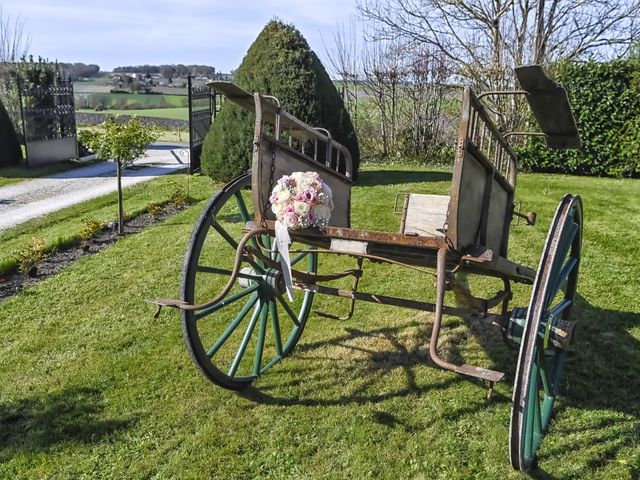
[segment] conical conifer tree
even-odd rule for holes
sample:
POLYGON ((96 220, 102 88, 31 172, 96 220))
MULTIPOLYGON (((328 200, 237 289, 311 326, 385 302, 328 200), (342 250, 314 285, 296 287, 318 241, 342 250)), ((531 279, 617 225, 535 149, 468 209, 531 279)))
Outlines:
MULTIPOLYGON (((336 140, 348 148, 352 156, 354 173, 359 165, 359 150, 354 128, 343 101, 319 59, 297 29, 278 20, 272 20, 265 27, 251 46, 234 76, 234 82, 248 91, 276 96, 286 110, 310 125, 328 129, 336 140)), ((203 171, 216 180, 228 180, 248 170, 251 163, 254 116, 242 108, 230 102, 225 102, 204 142, 201 160, 203 171)))

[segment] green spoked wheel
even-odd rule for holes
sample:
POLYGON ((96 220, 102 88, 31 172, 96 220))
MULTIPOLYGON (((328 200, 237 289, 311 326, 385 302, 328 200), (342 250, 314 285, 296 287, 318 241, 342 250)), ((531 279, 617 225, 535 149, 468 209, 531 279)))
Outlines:
MULTIPOLYGON (((302 333, 311 308, 313 291, 296 292, 295 302, 288 302, 279 270, 270 268, 256 256, 242 258, 239 274, 226 293, 216 302, 198 310, 182 310, 182 325, 185 342, 194 362, 206 377, 220 386, 231 389, 240 389, 247 386, 257 377, 292 352, 302 333)), ((245 224, 254 218, 250 190, 251 178, 249 173, 235 179, 214 195, 204 209, 194 228, 186 254, 182 277, 182 300, 191 305, 204 304, 220 296, 232 276, 238 245, 246 233, 245 224)), ((314 252, 292 255, 292 268, 305 272, 317 272, 317 256, 314 252)), ((270 250, 274 240, 269 234, 249 238, 246 245, 255 249, 262 248, 264 255, 274 260, 279 260, 278 253, 270 250)), ((301 249, 302 245, 294 243, 291 249, 301 249)))
POLYGON ((550 332, 556 325, 567 324, 570 318, 576 291, 582 236, 582 202, 579 196, 566 195, 560 202, 549 231, 533 287, 532 297, 527 311, 517 365, 510 424, 510 458, 513 468, 526 471, 534 466, 538 449, 549 423, 560 384, 566 357, 566 349, 557 347, 543 332, 550 332))

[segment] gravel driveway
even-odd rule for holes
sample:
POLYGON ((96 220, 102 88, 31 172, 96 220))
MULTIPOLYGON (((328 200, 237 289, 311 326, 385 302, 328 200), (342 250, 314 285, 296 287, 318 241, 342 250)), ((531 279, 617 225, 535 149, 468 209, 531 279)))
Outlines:
MULTIPOLYGON (((0 231, 1 231, 42 215, 65 208, 84 201, 106 195, 117 190, 115 162, 104 162, 37 179, 20 182, 0 188, 0 231)), ((188 167, 188 148, 176 145, 154 144, 147 151, 146 156, 136 161, 133 166, 123 171, 122 184, 123 188, 188 167)))

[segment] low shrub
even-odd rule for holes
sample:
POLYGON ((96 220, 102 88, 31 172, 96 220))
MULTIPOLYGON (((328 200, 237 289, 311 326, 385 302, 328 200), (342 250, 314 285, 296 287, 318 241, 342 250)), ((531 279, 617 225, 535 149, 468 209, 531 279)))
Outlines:
POLYGON ((163 211, 162 204, 161 204, 157 202, 153 202, 146 206, 146 212, 155 218, 159 218, 163 211))
POLYGON ((169 196, 168 203, 172 204, 177 208, 183 208, 192 203, 192 199, 182 187, 177 184, 173 184, 173 187, 171 191, 169 196))
POLYGON ((94 218, 82 218, 83 227, 78 234, 81 240, 85 242, 97 236, 101 232, 105 225, 104 223, 94 218))
POLYGON ((17 252, 16 259, 17 257, 18 270, 24 273, 30 273, 36 264, 41 261, 46 257, 46 248, 44 240, 38 237, 31 237, 26 246, 17 252))

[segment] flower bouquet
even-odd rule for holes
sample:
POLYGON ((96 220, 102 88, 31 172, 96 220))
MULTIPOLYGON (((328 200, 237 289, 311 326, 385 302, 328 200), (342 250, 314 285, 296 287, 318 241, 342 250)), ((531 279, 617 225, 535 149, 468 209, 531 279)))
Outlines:
POLYGON ((318 173, 309 171, 307 172, 294 172, 289 175, 282 176, 274 187, 270 197, 271 208, 276 217, 275 227, 276 243, 280 258, 288 299, 293 302, 293 285, 289 249, 290 239, 289 230, 302 229, 310 227, 320 227, 328 225, 333 207, 332 192, 329 186, 323 182, 318 173))
POLYGON ((320 227, 328 225, 333 207, 332 192, 329 186, 323 182, 318 173, 310 171, 306 172, 294 172, 290 175, 285 175, 278 180, 272 191, 270 198, 271 207, 277 221, 284 225, 288 229, 301 229, 309 227, 320 227))

